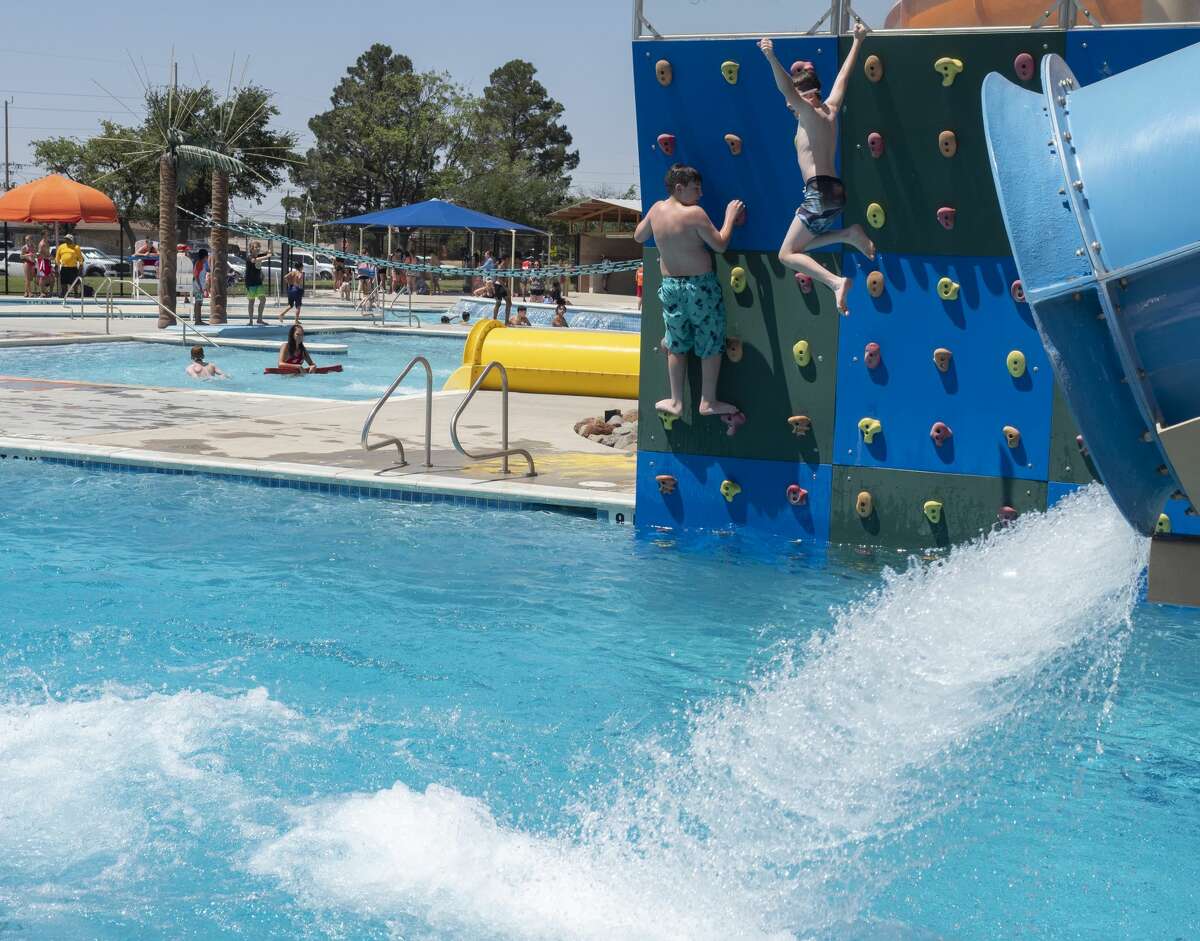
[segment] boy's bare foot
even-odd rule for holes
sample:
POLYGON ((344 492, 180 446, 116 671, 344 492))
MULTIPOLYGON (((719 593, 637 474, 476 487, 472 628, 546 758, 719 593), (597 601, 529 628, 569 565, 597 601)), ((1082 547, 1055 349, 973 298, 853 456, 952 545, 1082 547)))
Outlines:
POLYGON ((736 405, 720 401, 709 402, 705 400, 701 400, 698 411, 701 416, 717 416, 737 413, 739 410, 736 405))
POLYGON ((847 242, 863 254, 869 259, 873 260, 876 255, 876 248, 874 243, 868 236, 860 224, 854 224, 849 229, 847 235, 847 242))
POLYGON ((835 299, 838 310, 844 315, 849 315, 849 311, 847 305, 847 297, 852 284, 852 280, 848 278, 841 278, 839 286, 835 290, 835 299))
POLYGON ((656 411, 660 413, 665 413, 678 418, 682 413, 682 402, 670 399, 665 399, 657 402, 655 406, 656 411))

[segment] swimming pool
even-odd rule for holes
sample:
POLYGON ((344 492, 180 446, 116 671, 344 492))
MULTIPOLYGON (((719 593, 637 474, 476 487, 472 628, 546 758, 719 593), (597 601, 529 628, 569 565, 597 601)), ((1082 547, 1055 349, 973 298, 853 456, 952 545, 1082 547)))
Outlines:
POLYGON ((1200 928, 1195 835, 1200 819, 1199 615, 1135 604, 1131 585, 1146 550, 1096 490, 1069 498, 1045 518, 1030 513, 1000 538, 899 576, 881 576, 879 561, 848 553, 728 536, 647 536, 566 516, 353 499, 178 476, 108 474, 11 459, 0 463, 0 610, 7 630, 0 701, 0 920, 16 937, 678 938, 1187 937, 1200 928))
MULTIPOLYGON (((413 355, 427 356, 434 373, 434 389, 438 390, 462 361, 463 337, 321 333, 310 338, 312 343, 337 342, 349 345, 349 355, 313 355, 318 364, 342 364, 343 372, 317 376, 292 376, 264 375, 263 367, 276 365, 277 355, 273 352, 226 347, 208 348, 205 355, 231 377, 206 381, 192 380, 184 373, 190 360, 188 347, 142 342, 125 342, 0 348, 0 375, 18 376, 178 388, 196 388, 356 400, 376 398, 384 392, 413 355)), ((404 381, 404 390, 421 390, 424 386, 424 372, 418 368, 404 381)))

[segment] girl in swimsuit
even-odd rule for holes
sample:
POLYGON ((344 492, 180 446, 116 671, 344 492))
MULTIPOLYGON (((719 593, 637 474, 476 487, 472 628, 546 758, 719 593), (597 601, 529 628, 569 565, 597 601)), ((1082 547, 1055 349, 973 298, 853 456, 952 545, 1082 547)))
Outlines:
POLYGON ((287 340, 280 348, 278 366, 285 366, 290 365, 303 367, 305 371, 310 372, 316 367, 304 344, 304 329, 299 323, 295 323, 289 328, 287 340))

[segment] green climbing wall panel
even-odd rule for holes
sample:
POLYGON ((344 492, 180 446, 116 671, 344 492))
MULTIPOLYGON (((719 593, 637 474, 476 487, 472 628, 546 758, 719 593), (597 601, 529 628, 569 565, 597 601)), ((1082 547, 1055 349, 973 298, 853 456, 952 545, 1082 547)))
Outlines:
MULTIPOLYGON (((993 185, 982 124, 980 89, 985 75, 995 70, 1016 81, 1013 62, 1018 53, 1029 52, 1038 63, 1045 52, 1064 53, 1065 33, 1050 30, 1024 33, 868 36, 851 76, 841 123, 841 171, 849 193, 844 222, 863 224, 881 251, 915 255, 1004 256, 1011 254, 993 185), (946 56, 962 60, 964 67, 951 86, 944 86, 932 63, 946 56), (877 54, 884 63, 884 79, 874 83, 865 78, 863 63, 868 55, 877 54), (882 229, 873 229, 866 221, 866 207, 874 201, 883 206, 887 219, 882 229), (949 159, 940 152, 937 139, 943 129, 955 132, 958 152, 949 159), (952 231, 938 223, 937 210, 945 205, 958 210, 952 231), (875 159, 868 150, 867 139, 872 131, 883 135, 884 155, 875 159)), ((1041 89, 1037 73, 1024 87, 1041 89)), ((851 40, 844 39, 841 54, 845 57, 851 40)))
POLYGON ((1049 480, 1056 482, 1086 484, 1099 479, 1090 459, 1083 454, 1077 442, 1079 431, 1064 396, 1056 381, 1053 398, 1049 461, 1048 468, 1049 480))
MULTIPOLYGON (((700 363, 692 356, 685 390, 684 415, 668 432, 655 417, 654 402, 669 395, 666 356, 658 350, 663 334, 661 307, 657 294, 660 282, 657 251, 648 248, 645 257, 644 303, 641 354, 640 404, 639 449, 646 450, 828 464, 832 459, 839 317, 834 308, 832 294, 822 286, 803 294, 790 271, 771 253, 729 253, 716 258, 718 278, 724 287, 728 336, 742 340, 742 360, 723 359, 719 387, 721 398, 744 407, 749 421, 731 438, 720 420, 697 415, 700 386, 700 363), (793 345, 800 339, 808 340, 813 360, 807 368, 798 367, 793 356, 793 345), (803 437, 793 434, 787 418, 801 414, 811 417, 812 431, 803 437), (739 294, 730 288, 730 270, 737 265, 746 270, 747 288, 739 294)), ((822 264, 838 271, 838 258, 818 254, 822 264)))
POLYGON ((946 546, 972 538, 996 524, 998 509, 1009 505, 1020 513, 1045 509, 1047 488, 1044 482, 1001 478, 943 474, 837 465, 833 467, 830 538, 833 543, 909 548, 916 546, 946 546), (864 519, 856 513, 856 499, 863 490, 872 493, 873 513, 864 519), (941 520, 937 525, 931 524, 922 511, 925 503, 930 500, 942 502, 941 520))

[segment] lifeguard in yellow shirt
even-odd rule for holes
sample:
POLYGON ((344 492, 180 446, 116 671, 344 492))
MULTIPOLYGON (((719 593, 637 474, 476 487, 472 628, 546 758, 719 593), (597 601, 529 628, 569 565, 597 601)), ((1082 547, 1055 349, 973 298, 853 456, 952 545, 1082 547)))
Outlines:
MULTIPOLYGON (((84 257, 82 252, 75 243, 72 235, 67 234, 57 248, 55 255, 55 264, 59 272, 60 296, 65 298, 80 275, 84 261, 84 257)), ((80 297, 84 296, 81 282, 80 287, 80 297)))

